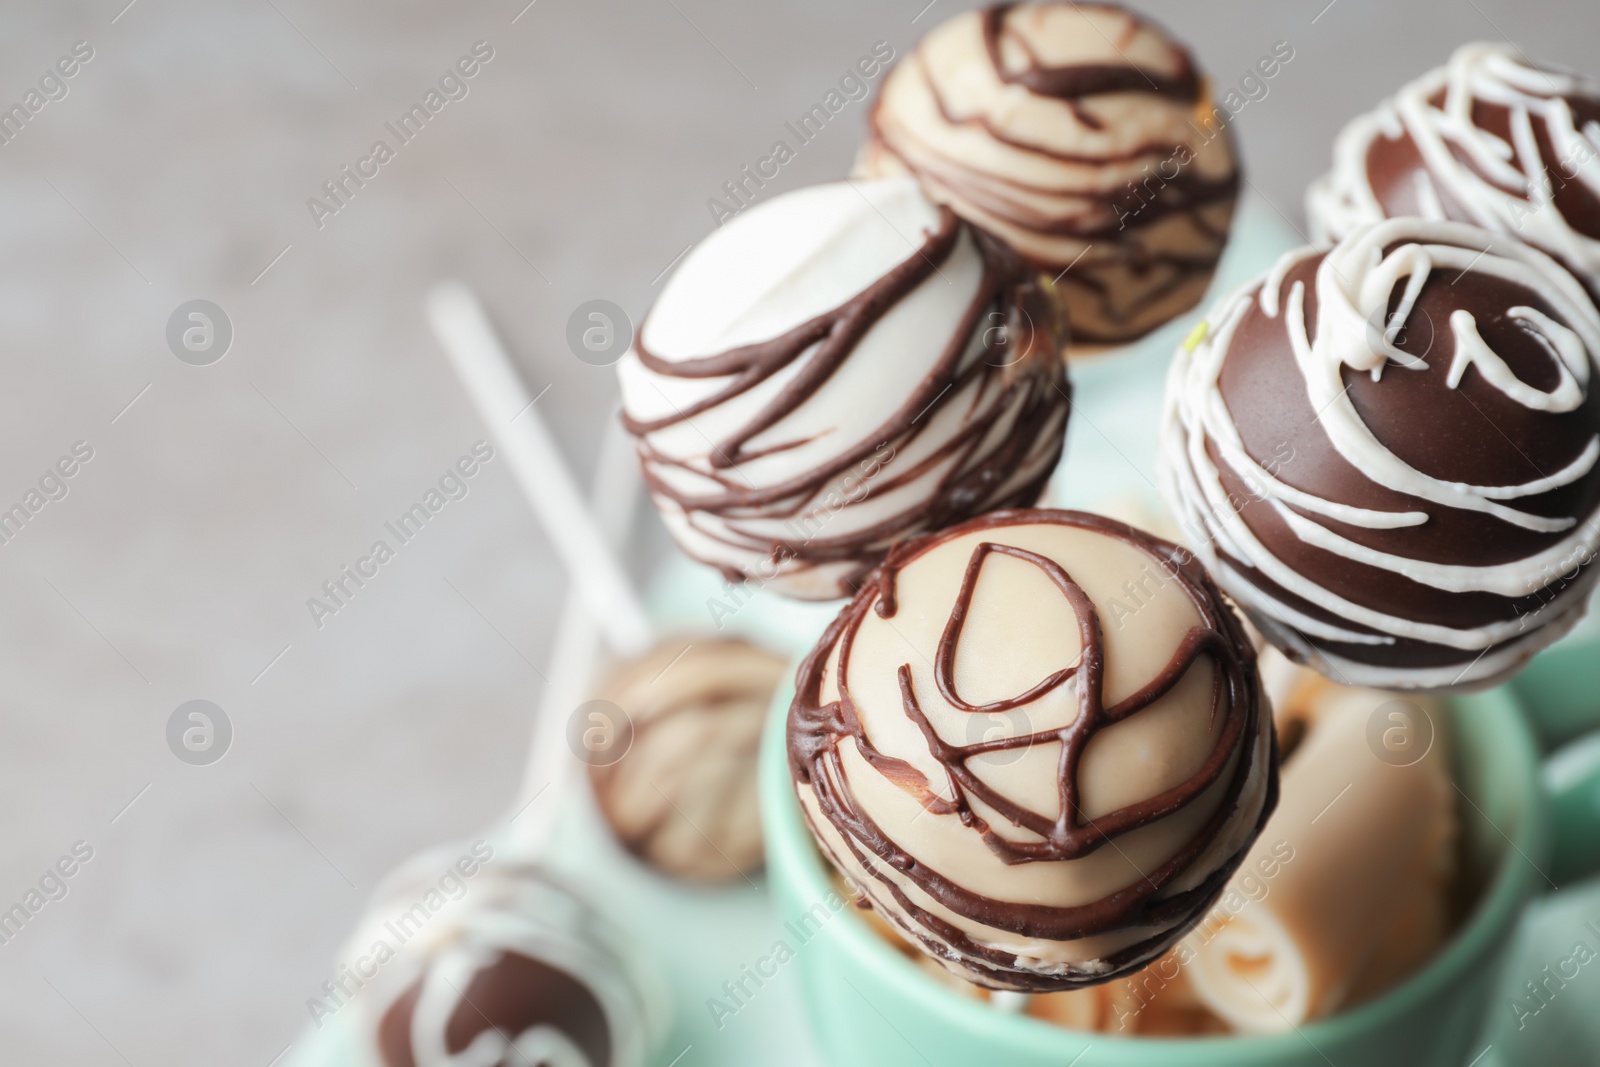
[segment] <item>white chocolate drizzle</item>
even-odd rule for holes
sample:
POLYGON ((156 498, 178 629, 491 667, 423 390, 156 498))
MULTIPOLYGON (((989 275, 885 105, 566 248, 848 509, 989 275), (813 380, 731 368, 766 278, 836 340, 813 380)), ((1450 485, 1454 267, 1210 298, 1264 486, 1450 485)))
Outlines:
POLYGON ((1169 373, 1163 426, 1162 489, 1189 542, 1220 583, 1275 639, 1351 683, 1437 689, 1496 677, 1563 633, 1580 617, 1595 575, 1569 579, 1600 550, 1600 508, 1587 515, 1541 515, 1513 505, 1593 476, 1600 458, 1600 435, 1562 468, 1514 485, 1480 485, 1434 477, 1399 458, 1363 420, 1345 383, 1345 370, 1379 375, 1424 369, 1427 362, 1394 346, 1399 332, 1410 325, 1420 287, 1436 272, 1449 281, 1469 271, 1503 279, 1539 293, 1556 315, 1519 305, 1506 313, 1537 339, 1553 362, 1559 383, 1548 392, 1529 386, 1484 340, 1470 311, 1457 308, 1448 320, 1455 348, 1445 385, 1456 390, 1470 367, 1509 400, 1529 410, 1559 414, 1581 407, 1600 353, 1600 312, 1574 276, 1537 250, 1466 224, 1408 218, 1362 225, 1330 252, 1315 270, 1316 327, 1307 331, 1304 281, 1284 287, 1289 273, 1314 250, 1288 252, 1266 275, 1223 300, 1193 350, 1179 350, 1169 373), (1416 502, 1406 510, 1376 511, 1291 486, 1247 451, 1219 384, 1234 334, 1253 302, 1266 317, 1281 320, 1309 405, 1333 449, 1366 478, 1416 502), (1343 598, 1323 578, 1297 569, 1253 534, 1224 483, 1224 468, 1279 516, 1299 541, 1408 580, 1452 593, 1487 592, 1514 599, 1553 589, 1549 600, 1529 615, 1476 626, 1453 626, 1403 617, 1343 598), (1503 564, 1481 566, 1410 558, 1359 544, 1331 528, 1329 522, 1373 531, 1423 525, 1445 508, 1476 512, 1515 527, 1561 537, 1534 554, 1503 564), (1410 672, 1351 662, 1313 648, 1315 640, 1374 646, 1406 639, 1486 654, 1463 675, 1458 666, 1410 672), (1241 573, 1233 561, 1246 564, 1282 589, 1352 624, 1344 627, 1300 611, 1241 573), (1391 315, 1388 304, 1397 289, 1402 295, 1391 315))
POLYGON ((1333 169, 1308 189, 1307 205, 1314 241, 1325 245, 1343 238, 1358 225, 1387 217, 1367 163, 1374 140, 1410 138, 1426 168, 1415 173, 1417 211, 1426 218, 1446 220, 1445 198, 1468 214, 1464 220, 1497 232, 1515 235, 1555 256, 1590 279, 1600 276, 1600 241, 1575 229, 1555 202, 1556 182, 1578 182, 1600 198, 1600 122, 1578 123, 1568 98, 1600 98, 1600 83, 1578 75, 1530 66, 1513 44, 1482 42, 1459 47, 1447 63, 1406 85, 1374 111, 1351 120, 1335 142, 1333 169), (1477 103, 1504 107, 1509 113, 1510 140, 1477 125, 1472 114, 1477 103), (1556 158, 1543 158, 1534 125, 1541 124, 1556 158))
POLYGON ((417 855, 390 874, 376 890, 366 915, 341 952, 341 977, 346 986, 361 978, 350 1005, 361 1017, 365 1056, 375 1065, 386 1062, 378 1046, 380 1028, 398 1001, 415 991, 409 1018, 409 1051, 417 1067, 514 1067, 528 1063, 559 1067, 642 1067, 656 1020, 647 985, 628 961, 618 935, 572 892, 535 864, 510 856, 484 862, 475 874, 449 883, 460 894, 452 899, 441 894, 439 878, 465 850, 446 846, 417 855), (467 999, 475 978, 511 954, 539 962, 587 989, 604 1013, 610 1036, 609 1063, 594 1063, 580 1042, 552 1018, 536 1021, 513 1033, 498 1025, 487 1025, 457 1052, 448 1050, 447 1033, 459 1014, 481 1018, 479 1006, 467 999))

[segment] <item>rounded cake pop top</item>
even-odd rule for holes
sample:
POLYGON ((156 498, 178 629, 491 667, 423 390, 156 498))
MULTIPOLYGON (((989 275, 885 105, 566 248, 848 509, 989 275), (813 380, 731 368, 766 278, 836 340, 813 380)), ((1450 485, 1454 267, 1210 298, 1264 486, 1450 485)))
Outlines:
POLYGON ((1047 277, 1070 322, 1073 343, 1122 343, 1142 336, 1201 301, 1227 239, 1240 179, 1223 109, 1213 104, 1189 53, 1157 26, 1111 4, 1000 4, 956 16, 934 29, 886 79, 872 114, 872 132, 857 167, 867 177, 912 173, 932 196, 974 224, 1005 239, 1047 277))
POLYGON ((1044 992, 1091 985, 1133 972, 1165 951, 1209 909, 1272 809, 1277 784, 1273 735, 1251 647, 1241 625, 1191 555, 1118 522, 1078 512, 1023 510, 994 513, 899 548, 835 621, 800 669, 787 729, 790 764, 803 812, 824 851, 888 922, 954 974, 989 988, 1044 992))
POLYGON ((692 250, 668 281, 619 368, 626 424, 637 436, 646 482, 669 530, 687 554, 722 571, 726 578, 809 600, 846 596, 894 542, 993 508, 1033 502, 1059 457, 1071 400, 1058 359, 1055 319, 1034 278, 1008 249, 929 201, 909 179, 821 185, 793 192, 747 209, 692 250))
POLYGON ((1591 565, 1600 541, 1600 396, 1593 382, 1600 355, 1600 313, 1577 280, 1547 255, 1512 239, 1463 224, 1404 217, 1360 226, 1332 250, 1289 252, 1266 276, 1224 300, 1177 355, 1168 382, 1161 459, 1163 492, 1188 541, 1221 585, 1278 648, 1345 684, 1424 690, 1482 687, 1507 678, 1580 619, 1598 574, 1591 565))
POLYGON ((344 947, 330 996, 343 996, 359 1014, 359 1031, 370 1061, 383 1067, 519 1067, 528 1063, 567 1067, 643 1067, 654 1020, 617 938, 584 903, 533 863, 501 857, 489 843, 479 841, 429 850, 407 862, 379 886, 363 922, 344 947))
POLYGON ((620 759, 591 762, 590 775, 599 808, 623 845, 641 859, 667 874, 698 882, 725 882, 759 871, 764 861, 758 801, 756 755, 762 728, 773 694, 788 670, 788 660, 740 639, 698 637, 665 641, 647 655, 625 665, 602 686, 599 695, 620 707, 630 727, 630 743, 620 759))
POLYGON ((1406 85, 1376 109, 1349 122, 1335 143, 1333 169, 1309 188, 1306 205, 1315 241, 1326 244, 1342 239, 1360 225, 1399 215, 1466 222, 1525 240, 1560 260, 1600 297, 1600 81, 1535 65, 1510 43, 1472 43, 1457 49, 1448 62, 1406 85))

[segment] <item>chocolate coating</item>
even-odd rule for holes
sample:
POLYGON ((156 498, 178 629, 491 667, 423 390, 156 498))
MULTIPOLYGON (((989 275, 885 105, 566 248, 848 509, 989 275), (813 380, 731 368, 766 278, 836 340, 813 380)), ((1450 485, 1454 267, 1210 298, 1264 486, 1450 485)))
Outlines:
POLYGON ((1253 653, 1242 626, 1189 553, 1125 525, 1085 513, 1038 509, 995 512, 898 548, 836 620, 800 668, 788 724, 788 756, 802 808, 822 848, 887 921, 951 972, 997 990, 1052 991, 1097 984, 1136 970, 1165 951, 1209 909, 1276 802, 1276 756, 1253 653))
MULTIPOLYGON (((604 1010, 592 990, 577 978, 542 961, 508 951, 474 973, 445 1025, 443 1047, 450 1057, 460 1057, 483 1033, 522 1035, 537 1028, 557 1031, 581 1053, 587 1065, 611 1064, 612 1038, 604 1010)), ((420 1067, 413 1050, 412 1032, 417 1004, 425 986, 421 978, 383 1015, 378 1028, 378 1045, 387 1067, 420 1067)), ((515 1067, 528 1061, 509 1050, 493 1067, 515 1067)))
POLYGON ((647 484, 667 526, 687 555, 718 568, 731 583, 746 582, 809 600, 845 597, 895 542, 993 508, 1033 503, 1060 455, 1071 395, 1057 358, 1058 322, 1033 275, 1007 247, 929 201, 909 179, 816 186, 750 208, 693 250, 671 279, 620 367, 626 425, 636 437, 647 484))
POLYGON ((1157 26, 1116 5, 1096 3, 1001 4, 955 17, 935 28, 886 80, 873 110, 871 137, 857 166, 864 176, 911 174, 940 202, 1010 243, 1044 274, 1071 324, 1074 343, 1119 343, 1135 339, 1195 305, 1203 296, 1226 241, 1240 181, 1223 110, 1214 105, 1189 53, 1157 26))
POLYGON ((1483 686, 1501 680, 1577 621, 1595 579, 1590 564, 1600 540, 1600 392, 1591 384, 1600 354, 1600 313, 1571 275, 1539 252, 1465 225, 1400 218, 1360 228, 1332 253, 1292 252, 1267 278, 1228 298, 1210 315, 1203 340, 1177 356, 1168 387, 1162 487, 1192 546, 1274 645, 1346 684, 1425 689, 1483 686))
POLYGON ((362 922, 342 950, 331 996, 358 1013, 357 1033, 368 1061, 387 1067, 523 1067, 528 1063, 584 1067, 642 1067, 658 1027, 616 934, 577 897, 538 866, 502 855, 481 841, 429 850, 402 865, 379 886, 362 922))
POLYGON ((1476 43, 1459 47, 1447 64, 1406 85, 1374 111, 1351 121, 1336 140, 1333 169, 1308 190, 1307 203, 1314 238, 1320 243, 1337 241, 1359 224, 1408 215, 1466 222, 1525 240, 1565 263, 1596 296, 1600 296, 1600 80, 1533 65, 1512 44, 1476 43))
POLYGON ((697 882, 724 882, 754 873, 764 864, 757 795, 756 757, 762 726, 774 692, 788 670, 788 660, 738 639, 671 640, 623 668, 605 684, 600 695, 619 704, 632 724, 632 743, 620 761, 590 767, 590 776, 599 807, 621 843, 639 858, 667 874, 697 882))

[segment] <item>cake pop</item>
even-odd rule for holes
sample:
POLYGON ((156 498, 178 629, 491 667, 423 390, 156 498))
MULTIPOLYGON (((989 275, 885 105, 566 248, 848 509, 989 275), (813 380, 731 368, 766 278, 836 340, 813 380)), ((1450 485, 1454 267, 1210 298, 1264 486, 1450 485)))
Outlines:
POLYGON ((718 568, 727 579, 807 599, 845 597, 895 542, 994 508, 1035 501, 1060 454, 1071 399, 1056 352, 1057 323, 1033 276, 1009 249, 928 200, 911 179, 826 184, 793 192, 747 209, 691 251, 671 276, 619 368, 626 424, 637 436, 646 483, 671 534, 690 556, 718 568))
POLYGON ((787 732, 790 765, 803 812, 824 851, 892 926, 951 972, 990 989, 1044 992, 1094 985, 1134 971, 1158 957, 1205 914, 1254 840, 1276 800, 1274 736, 1250 645, 1238 620, 1193 558, 1179 548, 1117 522, 1084 513, 1036 509, 993 513, 899 547, 835 621, 800 669, 787 732))
POLYGON ((872 114, 871 136, 857 165, 862 176, 914 175, 933 198, 1014 246, 1045 278, 1070 322, 1073 344, 1116 344, 1135 340, 1200 302, 1226 244, 1240 181, 1225 110, 1215 104, 1188 51, 1157 26, 1116 5, 1092 3, 1001 4, 961 14, 936 27, 886 79, 872 114))
POLYGON ((1169 376, 1160 466, 1163 492, 1188 541, 1220 585, 1278 648, 1343 684, 1421 690, 1482 687, 1504 680, 1581 618, 1597 573, 1591 565, 1600 537, 1600 392, 1591 385, 1600 353, 1600 313, 1578 281, 1550 257, 1515 240, 1464 224, 1400 218, 1360 226, 1330 251, 1303 250, 1286 255, 1267 275, 1221 302, 1178 353, 1169 376))

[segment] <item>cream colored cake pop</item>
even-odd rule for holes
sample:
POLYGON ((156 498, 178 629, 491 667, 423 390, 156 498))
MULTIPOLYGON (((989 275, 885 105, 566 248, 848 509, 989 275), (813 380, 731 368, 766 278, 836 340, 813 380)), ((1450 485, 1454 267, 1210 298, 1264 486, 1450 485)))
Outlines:
POLYGON ((1005 239, 1043 273, 1066 311, 1074 345, 1122 343, 1141 336, 1195 305, 1204 295, 1227 239, 1240 180, 1224 110, 1214 103, 1188 52, 1157 26, 1116 5, 1088 3, 1001 4, 961 14, 936 27, 887 77, 872 116, 872 133, 857 165, 863 176, 914 175, 933 197, 977 225, 1005 239))
POLYGON ((749 875, 762 867, 763 849, 756 786, 756 751, 773 693, 788 670, 789 660, 740 639, 698 637, 665 641, 645 656, 626 664, 608 679, 597 694, 622 708, 629 735, 621 758, 591 761, 590 777, 600 809, 623 845, 646 862, 668 874, 693 881, 722 882, 749 875))
POLYGON ((1001 511, 901 547, 841 614, 800 669, 787 732, 790 761, 803 811, 824 850, 888 922, 951 972, 992 989, 1047 991, 1090 985, 1132 972, 1169 948, 1210 907, 1271 811, 1276 784, 1273 736, 1250 647, 1237 620, 1198 566, 1183 551, 1126 526, 1082 512, 1001 511))

